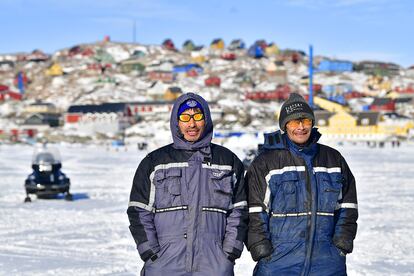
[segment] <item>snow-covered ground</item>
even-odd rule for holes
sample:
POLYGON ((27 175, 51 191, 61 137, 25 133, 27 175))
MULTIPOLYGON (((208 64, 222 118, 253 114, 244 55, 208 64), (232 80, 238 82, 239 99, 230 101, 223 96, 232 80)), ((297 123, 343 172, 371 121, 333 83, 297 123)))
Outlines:
MULTIPOLYGON (((129 232, 126 211, 132 178, 137 165, 145 154, 134 147, 117 151, 100 146, 59 145, 63 162, 63 170, 71 179, 75 201, 69 202, 62 199, 40 200, 34 199, 32 203, 22 203, 25 196, 23 185, 24 179, 31 170, 31 161, 32 147, 23 145, 0 145, 0 275, 138 275, 142 265, 129 232)), ((347 257, 349 275, 414 275, 414 243, 412 236, 414 225, 414 145, 403 144, 398 148, 371 148, 361 145, 349 145, 337 147, 346 158, 357 180, 360 216, 358 232, 353 253, 347 257)), ((246 250, 234 269, 237 275, 251 275, 254 264, 246 250)), ((233 148, 237 154, 242 154, 241 148, 233 148)), ((246 145, 232 141, 228 145, 246 145)))

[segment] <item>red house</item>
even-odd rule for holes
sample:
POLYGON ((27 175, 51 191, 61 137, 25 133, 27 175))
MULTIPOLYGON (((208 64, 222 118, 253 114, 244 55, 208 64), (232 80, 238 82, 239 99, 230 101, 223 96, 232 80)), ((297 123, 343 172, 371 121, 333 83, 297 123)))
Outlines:
POLYGON ((189 69, 191 70, 187 71, 186 75, 189 77, 196 77, 200 74, 196 71, 198 70, 193 69, 189 69))
POLYGON ((169 50, 176 51, 175 45, 174 44, 172 40, 171 39, 167 39, 163 41, 162 45, 164 48, 169 50))
POLYGON ((19 101, 22 100, 22 96, 21 94, 16 92, 10 91, 8 86, 4 85, 0 85, 0 101, 13 100, 19 101))
POLYGON ((0 92, 4 92, 9 90, 9 87, 5 85, 1 85, 0 83, 0 92))
POLYGON ((222 59, 232 61, 236 59, 236 55, 235 53, 227 52, 225 54, 224 52, 221 56, 222 59))
POLYGON ((395 112, 395 100, 394 100, 390 98, 375 98, 373 102, 370 107, 370 110, 375 111, 391 112, 395 112))
POLYGON ((410 85, 411 86, 403 87, 397 87, 396 86, 395 91, 401 94, 414 94, 414 87, 410 85))
POLYGON ((346 100, 352 99, 355 98, 361 98, 366 96, 362 93, 357 91, 352 91, 350 92, 344 93, 344 96, 346 100))
POLYGON ((166 71, 160 71, 156 70, 158 71, 152 71, 148 72, 148 78, 153 81, 161 81, 166 83, 170 83, 174 81, 174 75, 172 72, 166 71))
POLYGON ((34 50, 29 54, 26 56, 26 60, 28 61, 37 62, 42 62, 47 61, 50 57, 50 56, 41 51, 36 49, 37 50, 34 50))
POLYGON ((261 101, 274 101, 274 100, 278 101, 282 101, 286 100, 289 96, 291 89, 289 85, 280 85, 282 86, 278 86, 275 90, 271 91, 261 91, 247 92, 245 96, 246 100, 261 101))
POLYGON ((221 79, 219 77, 213 76, 211 77, 210 77, 206 79, 205 80, 205 85, 209 87, 220 87, 221 83, 221 79))

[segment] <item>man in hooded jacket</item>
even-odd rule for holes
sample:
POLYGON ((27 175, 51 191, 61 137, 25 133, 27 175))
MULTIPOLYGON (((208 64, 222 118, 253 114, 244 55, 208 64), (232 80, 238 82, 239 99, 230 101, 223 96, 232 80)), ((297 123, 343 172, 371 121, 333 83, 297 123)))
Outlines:
POLYGON ((313 111, 300 94, 292 93, 289 98, 282 106, 279 118, 279 124, 284 133, 280 131, 266 135, 262 153, 253 161, 246 174, 246 183, 249 189, 249 225, 247 246, 254 260, 258 261, 253 275, 333 275, 337 276, 346 275, 346 254, 351 253, 357 229, 358 210, 355 180, 345 160, 338 151, 330 147, 317 143, 321 135, 314 126, 315 119, 313 111))
POLYGON ((242 163, 233 152, 223 147, 212 143, 213 126, 210 111, 206 101, 201 96, 188 92, 177 99, 172 110, 170 124, 173 139, 173 143, 149 153, 141 162, 136 171, 130 196, 129 206, 127 211, 130 223, 130 230, 135 240, 139 254, 145 263, 140 275, 155 275, 207 275, 233 275, 234 261, 240 257, 247 232, 247 199, 243 176, 244 170, 242 163))

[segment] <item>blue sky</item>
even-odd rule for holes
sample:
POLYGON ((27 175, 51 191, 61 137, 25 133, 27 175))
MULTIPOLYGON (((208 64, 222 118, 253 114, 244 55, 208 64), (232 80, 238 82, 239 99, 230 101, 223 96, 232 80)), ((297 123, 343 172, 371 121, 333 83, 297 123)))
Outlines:
POLYGON ((207 45, 215 38, 223 38, 227 44, 234 38, 241 38, 249 45, 257 39, 264 39, 269 42, 274 42, 281 48, 293 48, 308 51, 309 44, 313 45, 315 55, 325 55, 330 57, 357 61, 365 59, 394 62, 406 67, 414 64, 414 1, 408 0, 265 0, 258 1, 212 0, 205 1, 189 0, 50 0, 0 0, 0 54, 39 49, 49 53, 81 43, 96 42, 108 34, 113 41, 132 42, 134 21, 136 26, 136 42, 144 44, 159 44, 166 38, 171 38, 179 48, 186 39, 191 39, 197 44, 207 45))

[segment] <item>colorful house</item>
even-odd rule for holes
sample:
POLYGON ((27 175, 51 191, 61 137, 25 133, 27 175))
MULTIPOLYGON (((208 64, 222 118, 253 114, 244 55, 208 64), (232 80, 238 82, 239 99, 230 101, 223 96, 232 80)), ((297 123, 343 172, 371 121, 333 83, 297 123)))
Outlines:
POLYGON ((206 79, 205 80, 204 82, 206 86, 211 87, 220 87, 221 83, 221 79, 219 77, 215 76, 211 76, 206 79))
POLYGON ((243 40, 239 39, 235 39, 233 40, 232 40, 228 47, 229 50, 234 50, 245 49, 246 46, 243 40))
POLYGON ((184 73, 184 74, 188 73, 188 72, 193 70, 200 74, 203 72, 203 69, 199 64, 195 63, 188 63, 190 64, 185 64, 177 65, 173 67, 173 73, 178 74, 184 73))
POLYGON ((19 93, 10 91, 0 91, 0 102, 9 100, 20 101, 23 99, 23 95, 19 93))
POLYGON ((278 46, 274 43, 271 43, 265 48, 265 52, 266 56, 276 56, 280 54, 280 51, 278 46))
POLYGON ((353 70, 353 63, 349 61, 336 60, 332 60, 327 59, 320 61, 320 62, 316 70, 316 71, 321 72, 344 73, 342 72, 352 72, 353 70))
POLYGON ((36 62, 44 62, 50 59, 50 56, 46 54, 40 50, 36 49, 37 50, 34 50, 29 54, 25 56, 25 60, 27 61, 36 62))
POLYGON ((173 73, 169 71, 151 71, 147 73, 147 76, 150 80, 155 81, 161 81, 165 83, 170 83, 174 81, 175 77, 173 73))
POLYGON ((132 115, 136 118, 144 118, 148 116, 160 115, 166 119, 168 119, 170 115, 173 105, 174 101, 167 101, 161 100, 160 101, 156 101, 134 102, 129 102, 128 105, 132 113, 132 115))
POLYGON ((164 100, 169 101, 173 101, 177 99, 182 93, 182 89, 179 87, 175 86, 171 86, 165 91, 164 96, 164 100))
POLYGON ((364 61, 357 63, 355 66, 355 71, 361 72, 361 71, 365 73, 365 74, 382 76, 395 76, 400 74, 401 67, 399 65, 392 63, 381 62, 373 61, 364 61))
POLYGON ((53 63, 46 71, 46 75, 49 76, 60 76, 64 74, 62 66, 58 63, 53 63))
POLYGON ((36 102, 27 106, 23 109, 23 112, 27 114, 28 113, 34 114, 39 113, 45 113, 54 114, 59 113, 56 107, 53 103, 41 102, 36 102))
POLYGON ((275 90, 267 91, 258 91, 248 92, 244 95, 246 100, 250 100, 262 102, 272 101, 276 101, 280 102, 286 100, 289 96, 291 92, 291 90, 290 86, 286 84, 287 85, 279 85, 275 90))
POLYGON ((220 39, 215 39, 211 42, 210 47, 210 49, 215 50, 223 50, 225 47, 224 41, 223 40, 219 38, 220 39))
POLYGON ((170 39, 165 39, 162 44, 162 47, 165 49, 173 51, 177 51, 176 50, 175 46, 172 40, 170 39))
POLYGON ((14 69, 15 65, 13 61, 5 60, 0 60, 0 72, 6 72, 14 69))
POLYGON ((192 40, 186 40, 183 44, 182 48, 184 52, 185 51, 190 52, 194 50, 196 47, 196 46, 193 42, 192 40))
POLYGON ((93 135, 98 133, 106 135, 115 135, 123 131, 133 123, 136 122, 128 104, 124 103, 106 103, 98 105, 71 105, 65 114, 64 119, 65 122, 64 129, 75 131, 80 134, 87 135, 93 135))
POLYGON ((142 74, 145 70, 145 65, 142 64, 139 59, 135 58, 131 58, 126 60, 125 60, 120 63, 120 69, 123 74, 127 74, 133 72, 137 72, 135 73, 142 74))
POLYGON ((95 54, 93 58, 98 62, 102 64, 114 64, 116 63, 115 60, 112 55, 108 53, 108 52, 101 48, 99 49, 97 49, 95 54))
POLYGON ((26 128, 36 129, 40 131, 46 129, 50 127, 57 127, 60 125, 60 121, 61 115, 56 113, 35 113, 26 118, 23 123, 23 127, 26 128))
POLYGON ((235 53, 231 52, 225 52, 221 54, 221 58, 225 60, 231 61, 236 60, 237 57, 235 53))
POLYGON ((259 45, 257 44, 253 44, 248 50, 248 56, 255 58, 262 58, 264 56, 264 52, 263 48, 259 45))
MULTIPOLYGON (((328 106, 327 102, 319 101, 321 108, 327 107, 332 110, 315 110, 315 126, 317 126, 324 137, 328 139, 357 140, 369 141, 378 140, 384 140, 390 137, 397 136, 402 136, 407 137, 410 131, 414 126, 413 120, 405 118, 399 121, 387 119, 387 114, 380 115, 382 114, 378 111, 348 112, 343 108, 339 108, 337 103, 333 103, 328 106)), ((315 97, 315 103, 317 103, 319 97, 315 97)))
POLYGON ((389 112, 395 112, 395 100, 391 98, 375 98, 373 102, 370 106, 370 110, 374 111, 389 112))

